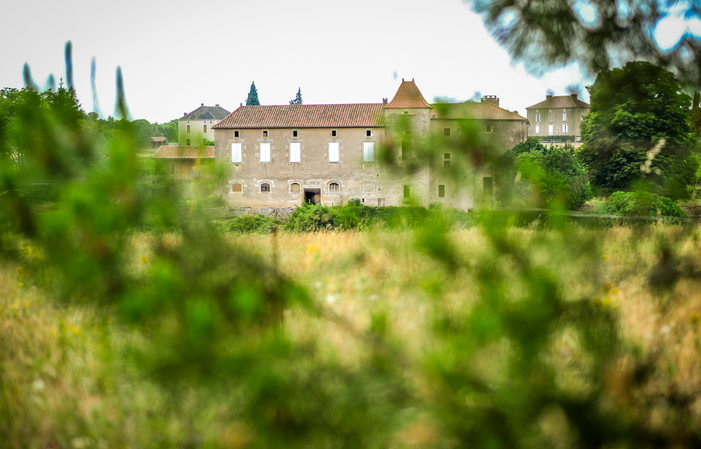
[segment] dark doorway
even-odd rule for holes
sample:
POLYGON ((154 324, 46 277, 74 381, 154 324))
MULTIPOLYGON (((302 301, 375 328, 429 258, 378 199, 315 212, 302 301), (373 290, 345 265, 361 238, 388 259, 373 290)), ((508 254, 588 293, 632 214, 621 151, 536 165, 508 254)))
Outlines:
POLYGON ((305 203, 317 204, 320 202, 321 198, 321 189, 305 189, 304 192, 305 197, 304 198, 305 203))

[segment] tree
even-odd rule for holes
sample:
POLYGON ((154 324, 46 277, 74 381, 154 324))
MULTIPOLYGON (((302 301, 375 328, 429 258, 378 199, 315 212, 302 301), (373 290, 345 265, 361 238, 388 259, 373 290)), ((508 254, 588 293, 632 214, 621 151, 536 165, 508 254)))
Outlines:
POLYGON ((247 98, 246 105, 247 106, 256 105, 260 105, 260 102, 259 102, 257 90, 255 85, 253 81, 247 98))
POLYGON ((301 88, 298 88, 298 90, 294 99, 289 101, 289 103, 290 105, 295 104, 299 104, 299 105, 303 104, 303 102, 301 94, 301 88))
POLYGON ((587 87, 591 96, 591 108, 581 127, 584 145, 580 154, 581 160, 589 167, 592 185, 604 194, 631 189, 637 181, 645 181, 647 188, 669 197, 680 198, 688 197, 689 193, 687 186, 693 182, 697 164, 694 158, 689 157, 693 146, 689 125, 690 97, 683 93, 674 74, 651 63, 639 61, 628 63, 623 67, 601 72, 592 86, 587 87), (655 155, 647 152, 660 143, 662 149, 655 155), (649 173, 642 172, 640 167, 651 160, 649 173))
POLYGON ((586 170, 574 153, 573 148, 545 147, 535 137, 517 145, 502 156, 502 167, 510 167, 505 178, 508 183, 504 183, 501 187, 502 202, 508 202, 512 200, 535 202, 537 207, 546 207, 558 204, 572 210, 578 209, 591 197, 591 189, 588 182, 586 170))
POLYGON ((668 42, 662 47, 655 34, 656 28, 677 20, 677 27, 681 32, 686 24, 679 25, 679 21, 690 23, 701 16, 701 4, 697 2, 675 2, 663 0, 643 0, 620 2, 609 0, 594 0, 571 2, 559 0, 468 0, 475 12, 483 16, 484 25, 498 43, 508 51, 514 63, 522 62, 529 73, 540 75, 552 69, 575 63, 591 75, 636 59, 649 61, 673 70, 685 84, 699 85, 701 81, 701 54, 698 37, 691 32, 678 34, 679 41, 675 46, 668 42))

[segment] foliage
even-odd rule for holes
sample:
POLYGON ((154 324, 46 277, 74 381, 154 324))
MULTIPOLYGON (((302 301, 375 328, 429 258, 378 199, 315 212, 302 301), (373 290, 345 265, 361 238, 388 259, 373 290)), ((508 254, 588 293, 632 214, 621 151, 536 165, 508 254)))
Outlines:
POLYGON ((218 230, 245 234, 250 234, 254 233, 261 234, 270 234, 281 228, 283 224, 282 220, 259 214, 257 215, 245 215, 239 216, 227 221, 219 223, 218 230))
POLYGON ((260 105, 260 103, 258 97, 258 93, 255 85, 253 81, 246 101, 246 106, 256 105, 260 105))
POLYGON ((681 89, 674 75, 663 68, 644 62, 633 62, 623 67, 600 73, 594 84, 588 88, 591 95, 591 110, 582 124, 583 147, 580 153, 581 160, 589 167, 592 185, 604 193, 631 189, 639 181, 646 183, 657 193, 674 198, 685 198, 689 196, 688 185, 692 184, 696 168, 694 159, 689 157, 693 146, 688 123, 690 99, 681 89), (665 142, 661 152, 656 156, 648 153, 662 138, 665 142), (648 174, 641 172, 641 166, 652 157, 652 171, 648 174))
POLYGON ((536 206, 541 207, 559 206, 572 210, 578 210, 591 196, 591 189, 588 183, 587 174, 572 148, 568 147, 561 148, 552 146, 547 148, 534 138, 530 138, 525 142, 518 144, 511 150, 505 153, 503 157, 505 167, 511 167, 507 176, 508 180, 515 179, 513 187, 508 186, 501 191, 501 201, 506 204, 515 200, 521 203, 534 201, 536 206))
POLYGON ((620 192, 615 192, 603 203, 601 203, 598 207, 596 212, 615 215, 640 216, 658 216, 683 218, 687 216, 685 212, 673 201, 668 198, 657 195, 653 193, 641 192, 620 192))
POLYGON ((289 105, 298 104, 300 105, 304 103, 303 102, 301 94, 301 88, 298 88, 298 90, 294 99, 289 101, 289 105))
MULTIPOLYGON (((673 5, 685 9, 681 15, 687 20, 698 20, 701 15, 701 6, 696 2, 679 3, 660 0, 641 0, 633 2, 614 2, 610 0, 598 0, 567 2, 556 0, 533 0, 526 2, 518 2, 511 0, 470 0, 473 10, 482 16, 486 27, 498 43, 507 50, 514 62, 523 62, 530 74, 541 75, 552 69, 575 63, 591 75, 621 65, 627 61, 638 59, 665 66, 679 75, 686 84, 698 86, 701 81, 701 57, 698 51, 698 37, 692 33, 680 34, 680 43, 662 52, 656 40, 655 28, 665 19, 680 21, 681 17, 672 17, 673 5)), ((684 27, 677 21, 676 27, 684 27)))

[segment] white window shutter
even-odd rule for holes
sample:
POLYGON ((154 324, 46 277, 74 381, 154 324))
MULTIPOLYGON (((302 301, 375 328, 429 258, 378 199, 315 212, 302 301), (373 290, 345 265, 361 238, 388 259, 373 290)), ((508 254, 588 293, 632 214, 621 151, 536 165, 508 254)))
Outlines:
POLYGON ((548 135, 551 136, 553 135, 553 125, 548 125, 548 135))
POLYGON ((535 125, 535 133, 538 134, 539 134, 539 125, 535 125))
POLYGON ((232 149, 231 153, 232 157, 232 163, 241 163, 242 159, 241 158, 241 152, 242 144, 240 143, 232 143, 232 149))
POLYGON ((290 162, 295 163, 297 163, 301 162, 301 143, 295 142, 291 143, 290 144, 290 162))
POLYGON ((328 150, 329 152, 329 162, 336 163, 340 161, 340 156, 339 143, 337 142, 331 142, 330 141, 328 150))
POLYGON ((369 162, 375 161, 374 160, 374 143, 372 142, 365 142, 363 143, 364 155, 364 161, 369 162))
POLYGON ((260 161, 265 163, 266 162, 270 162, 270 143, 260 143, 260 161))

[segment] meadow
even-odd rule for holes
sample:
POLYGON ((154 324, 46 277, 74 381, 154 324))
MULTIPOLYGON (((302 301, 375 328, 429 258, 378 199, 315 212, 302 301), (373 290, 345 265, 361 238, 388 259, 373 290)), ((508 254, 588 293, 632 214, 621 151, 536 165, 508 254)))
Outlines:
MULTIPOLYGON (((611 441, 675 442, 680 448, 693 443, 699 434, 701 367, 701 245, 698 228, 657 225, 634 228, 617 226, 602 230, 505 227, 497 238, 489 225, 448 229, 437 245, 434 233, 418 230, 254 235, 224 234, 227 243, 263 260, 308 293, 309 304, 285 306, 276 343, 298 348, 293 360, 275 356, 282 350, 265 346, 265 329, 253 326, 233 336, 265 356, 239 359, 247 368, 221 364, 186 377, 149 364, 169 351, 160 329, 175 328, 167 320, 144 328, 125 319, 113 306, 98 306, 99 302, 59 301, 26 270, 26 260, 43 257, 29 243, 21 247, 25 263, 4 261, 0 269, 0 433, 7 448, 274 447, 284 441, 286 447, 383 447, 459 447, 469 440, 482 447, 514 441, 519 448, 546 444, 551 447, 592 446, 602 438, 583 423, 612 422, 603 434, 611 441), (548 297, 549 281, 562 304, 577 304, 579 317, 567 324, 567 313, 547 312, 534 297, 548 297), (603 336, 606 317, 611 318, 616 343, 586 345, 588 326, 603 336), (512 317, 519 313, 548 329, 545 335, 512 317), (502 296, 495 310, 479 314, 497 293, 502 296), (527 417, 533 397, 539 397, 538 413, 527 417), (261 385, 261 378, 295 378, 261 385), (592 409, 573 409, 574 404, 595 404, 592 409), (534 349, 530 345, 541 337, 545 340, 534 349)), ((128 236, 129 266, 134 276, 156 276, 157 246, 181 247, 186 235, 137 232, 128 236)), ((227 265, 220 270, 236 270, 240 267, 227 265)))

